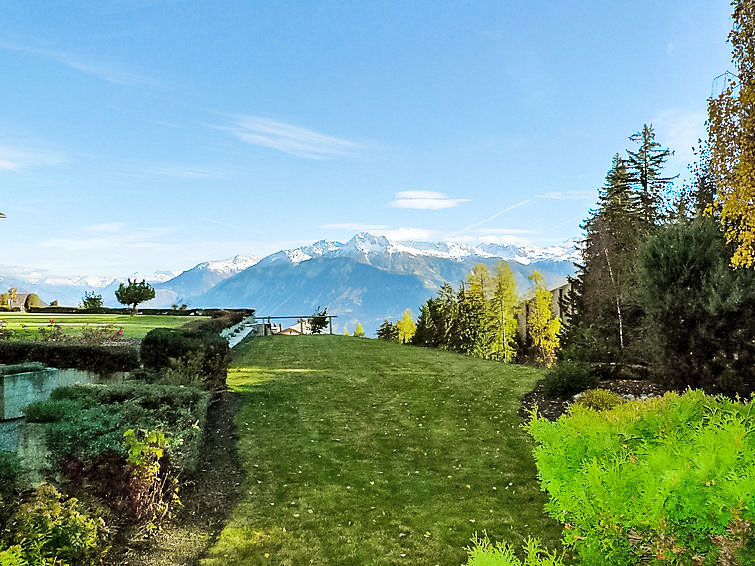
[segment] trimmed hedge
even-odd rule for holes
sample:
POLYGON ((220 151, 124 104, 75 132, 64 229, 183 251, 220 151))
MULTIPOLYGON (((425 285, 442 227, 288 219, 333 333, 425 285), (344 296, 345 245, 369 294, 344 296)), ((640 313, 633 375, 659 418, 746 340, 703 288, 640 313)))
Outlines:
POLYGON ((28 342, 0 341, 0 363, 7 364, 18 364, 28 362, 41 362, 50 367, 63 368, 73 368, 107 374, 119 371, 129 371, 139 367, 139 353, 136 348, 125 346, 106 346, 79 344, 67 344, 48 342, 28 342))
MULTIPOLYGON (((166 308, 162 309, 155 309, 146 308, 138 310, 141 315, 169 315, 185 317, 202 316, 209 316, 213 317, 227 313, 241 313, 241 318, 254 315, 254 309, 236 309, 229 311, 222 309, 199 309, 175 310, 166 308)), ((77 307, 55 306, 47 307, 33 307, 27 310, 31 313, 72 314, 107 314, 130 315, 133 313, 130 308, 111 308, 105 307, 94 309, 86 309, 77 307)))
POLYGON ((193 388, 132 382, 119 385, 76 385, 57 388, 53 391, 49 400, 33 403, 24 410, 28 422, 49 422, 46 433, 48 445, 54 465, 75 461, 84 469, 109 456, 125 457, 126 451, 123 439, 124 432, 129 429, 144 430, 160 430, 173 439, 174 443, 169 452, 171 466, 179 472, 193 473, 197 468, 210 397, 209 393, 193 388))
POLYGON ((174 367, 177 362, 185 363, 191 360, 198 360, 199 369, 203 377, 206 388, 211 389, 218 389, 225 386, 227 376, 227 372, 231 359, 230 349, 226 340, 214 332, 178 329, 157 328, 150 331, 143 340, 141 346, 141 358, 145 368, 156 371, 174 367))

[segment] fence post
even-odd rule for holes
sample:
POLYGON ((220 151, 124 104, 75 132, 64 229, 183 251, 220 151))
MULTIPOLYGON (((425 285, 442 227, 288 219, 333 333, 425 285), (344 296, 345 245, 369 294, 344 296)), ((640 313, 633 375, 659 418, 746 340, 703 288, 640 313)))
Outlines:
POLYGON ((330 316, 328 317, 329 323, 329 332, 332 336, 333 332, 332 321, 332 317, 330 316))

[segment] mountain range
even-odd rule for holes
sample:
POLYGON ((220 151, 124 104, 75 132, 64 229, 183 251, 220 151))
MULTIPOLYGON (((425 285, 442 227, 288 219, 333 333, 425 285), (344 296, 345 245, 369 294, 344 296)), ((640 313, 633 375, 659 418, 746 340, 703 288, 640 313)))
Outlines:
MULTIPOLYGON (((367 233, 359 233, 346 243, 324 240, 308 245, 277 252, 263 258, 238 255, 230 259, 204 262, 184 272, 162 271, 152 274, 132 274, 130 278, 145 279, 156 289, 156 297, 143 307, 160 308, 184 301, 192 307, 253 307, 260 316, 291 316, 311 314, 317 306, 327 306, 329 313, 339 316, 334 322, 334 331, 352 330, 359 321, 370 335, 384 319, 398 319, 407 307, 417 314, 420 306, 446 281, 457 287, 476 263, 483 263, 491 267, 500 260, 507 261, 517 280, 519 295, 525 295, 529 288, 527 277, 535 270, 541 271, 550 288, 562 284, 567 276, 573 274, 579 255, 573 242, 548 247, 483 244, 474 246, 456 242, 397 242, 367 233)), ((113 292, 127 277, 106 278, 91 276, 68 278, 39 276, 33 270, 0 276, 0 289, 15 287, 21 292, 35 292, 45 301, 58 300, 61 305, 78 305, 85 291, 93 291, 102 295, 107 306, 118 306, 113 292)))

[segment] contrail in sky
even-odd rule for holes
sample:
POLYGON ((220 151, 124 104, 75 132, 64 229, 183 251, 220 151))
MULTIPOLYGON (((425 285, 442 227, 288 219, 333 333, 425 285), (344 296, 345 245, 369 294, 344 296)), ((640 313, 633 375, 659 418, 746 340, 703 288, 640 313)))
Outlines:
POLYGON ((491 221, 501 215, 507 212, 517 208, 526 204, 532 201, 532 199, 527 199, 504 209, 496 213, 490 217, 484 220, 470 225, 456 232, 456 234, 460 234, 478 226, 485 224, 491 221))

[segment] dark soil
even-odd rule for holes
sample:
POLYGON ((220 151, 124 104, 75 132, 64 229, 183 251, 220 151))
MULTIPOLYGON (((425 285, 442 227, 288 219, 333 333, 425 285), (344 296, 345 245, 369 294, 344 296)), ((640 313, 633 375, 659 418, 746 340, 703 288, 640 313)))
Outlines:
MULTIPOLYGON (((539 415, 549 420, 553 421, 566 412, 569 406, 574 402, 574 398, 562 399, 547 398, 543 391, 544 384, 541 380, 532 391, 523 396, 520 408, 520 415, 525 419, 529 419, 533 407, 537 405, 539 415)), ((610 390, 628 399, 637 399, 661 396, 668 390, 660 386, 645 380, 617 379, 601 380, 598 388, 610 390)))
POLYGON ((124 528, 118 534, 105 563, 114 566, 159 566, 198 565, 200 558, 215 541, 238 499, 240 486, 244 476, 237 453, 234 418, 242 403, 241 395, 224 391, 215 398, 209 408, 203 455, 203 459, 195 478, 179 492, 183 505, 171 521, 163 525, 157 535, 147 538, 132 529, 124 528))

